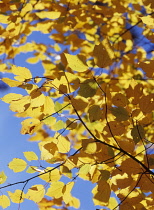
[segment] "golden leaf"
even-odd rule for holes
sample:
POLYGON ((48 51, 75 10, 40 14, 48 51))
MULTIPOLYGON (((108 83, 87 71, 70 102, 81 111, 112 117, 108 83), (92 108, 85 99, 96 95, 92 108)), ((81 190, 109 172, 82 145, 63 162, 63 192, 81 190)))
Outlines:
POLYGON ((14 65, 13 65, 11 69, 12 73, 18 76, 13 77, 15 78, 15 79, 21 82, 25 82, 23 81, 28 80, 32 78, 32 74, 31 74, 30 70, 24 67, 18 67, 14 65))
POLYGON ((24 192, 23 192, 20 190, 15 190, 14 193, 13 193, 9 191, 8 192, 9 197, 13 203, 22 203, 24 200, 25 196, 24 192), (22 198, 21 196, 22 194, 22 198))
POLYGON ((0 195, 0 206, 4 209, 10 206, 10 202, 9 198, 5 195, 0 195))
POLYGON ((57 181, 58 182, 53 182, 50 186, 50 187, 47 191, 46 195, 51 197, 58 198, 62 197, 63 195, 63 188, 65 184, 63 182, 57 181))
POLYGON ((34 185, 30 188, 29 188, 27 193, 26 194, 26 198, 33 201, 37 203, 41 201, 45 194, 45 190, 43 185, 34 185))
POLYGON ((37 160, 38 160, 38 156, 32 151, 28 151, 30 152, 23 152, 25 157, 28 161, 37 160))
POLYGON ((88 68, 88 67, 85 63, 85 61, 81 60, 79 56, 77 55, 72 55, 65 53, 65 56, 67 60, 68 64, 68 65, 73 71, 82 72, 86 71, 88 68))
POLYGON ((70 143, 69 139, 65 137, 61 136, 60 136, 57 141, 58 152, 59 151, 61 153, 68 153, 70 149, 71 144, 70 143))
POLYGON ((15 172, 20 172, 26 169, 27 165, 27 163, 23 160, 18 158, 14 158, 9 164, 8 167, 14 171, 15 172))
POLYGON ((1 173, 0 171, 0 184, 6 183, 5 182, 7 179, 7 177, 4 172, 3 170, 1 173))

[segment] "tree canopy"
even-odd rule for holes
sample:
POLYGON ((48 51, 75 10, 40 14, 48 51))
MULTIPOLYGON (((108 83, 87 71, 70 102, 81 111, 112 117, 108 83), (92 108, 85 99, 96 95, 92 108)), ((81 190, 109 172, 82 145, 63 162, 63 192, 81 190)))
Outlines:
POLYGON ((40 210, 69 209, 73 207, 80 210, 80 200, 71 194, 73 186, 77 184, 79 178, 96 184, 92 191, 94 204, 100 208, 126 210, 153 209, 154 203, 154 154, 153 150, 154 136, 154 126, 153 122, 154 116, 154 95, 153 91, 154 65, 153 49, 154 33, 154 1, 150 0, 89 0, 2 0, 0 6, 0 71, 4 73, 2 81, 10 87, 10 93, 0 99, 9 104, 9 108, 14 112, 16 117, 23 118, 21 125, 21 134, 28 136, 30 142, 35 142, 39 145, 40 154, 30 151, 23 151, 23 159, 12 156, 12 160, 7 166, 16 173, 20 172, 31 173, 31 178, 7 185, 7 175, 4 170, 0 172, 0 188, 2 192, 0 196, 0 206, 5 209, 13 203, 22 203, 26 199, 33 200, 40 210), (16 65, 17 56, 23 53, 31 56, 26 61, 30 67, 16 65), (34 72, 33 68, 38 62, 44 73, 39 70, 34 72), (39 177, 35 184, 26 189, 27 184, 39 177), (17 186, 14 192, 4 190, 12 186, 17 186), (36 37, 43 33, 42 42, 38 42, 36 37), (68 177, 69 182, 63 182, 62 177, 68 177), (30 36, 35 33, 35 39, 31 40, 30 36), (19 190, 18 183, 24 183, 19 190), (43 160, 48 166, 43 168, 43 160), (110 196, 113 191, 116 196, 110 196), (20 93, 15 90, 22 89, 20 93), (39 166, 38 161, 42 161, 39 166))

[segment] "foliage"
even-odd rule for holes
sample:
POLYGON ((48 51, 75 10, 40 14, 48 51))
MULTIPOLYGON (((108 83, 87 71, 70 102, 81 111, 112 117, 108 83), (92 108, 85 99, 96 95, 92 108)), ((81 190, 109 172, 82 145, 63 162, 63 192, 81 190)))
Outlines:
MULTIPOLYGON (((78 177, 96 184, 92 191, 94 204, 111 209, 153 209, 154 191, 153 179, 154 175, 154 154, 152 149, 154 141, 153 132, 154 105, 153 82, 154 73, 153 68, 153 54, 144 47, 143 40, 149 40, 149 46, 154 39, 153 1, 147 0, 128 0, 118 1, 104 0, 100 1, 94 0, 54 0, 50 1, 28 0, 2 0, 0 4, 0 11, 1 33, 0 52, 1 56, 0 71, 6 73, 2 81, 12 88, 16 87, 25 91, 25 95, 17 93, 8 93, 1 100, 10 104, 10 108, 17 117, 24 118, 22 122, 21 134, 30 134, 29 141, 38 143, 40 151, 40 156, 31 151, 23 151, 25 159, 13 158, 8 167, 16 173, 28 169, 24 173, 31 173, 32 177, 24 181, 4 185, 0 189, 23 183, 23 188, 0 196, 0 206, 6 209, 12 202, 21 204, 26 198, 37 203, 40 210, 51 209, 69 209, 69 207, 80 208, 80 201, 71 194, 73 186, 77 184, 78 177), (29 57, 26 61, 32 65, 30 69, 15 65, 14 61, 19 54, 32 52, 34 57, 29 57), (33 32, 45 34, 48 44, 43 39, 41 44, 34 41, 27 41, 33 32), (44 70, 43 76, 38 73, 34 77, 33 66, 40 61, 44 70), (37 183, 25 191, 26 184, 37 177, 44 180, 44 184, 37 183), (36 167, 40 159, 49 164, 47 168, 36 167), (134 30, 142 29, 140 37, 136 37, 134 30), (71 180, 65 183, 61 180, 64 175, 71 180), (111 192, 115 193, 120 202, 111 196, 111 192), (28 163, 33 160, 34 166, 28 163)), ((0 185, 8 179, 3 170, 0 174, 0 185)))

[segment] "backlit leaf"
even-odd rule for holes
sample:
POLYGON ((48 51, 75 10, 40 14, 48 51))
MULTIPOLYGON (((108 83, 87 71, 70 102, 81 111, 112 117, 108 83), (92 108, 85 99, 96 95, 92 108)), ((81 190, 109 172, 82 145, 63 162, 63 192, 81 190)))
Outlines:
POLYGON ((25 157, 28 161, 37 160, 38 160, 38 156, 32 151, 28 151, 30 152, 23 152, 25 157))
POLYGON ((8 194, 10 198, 13 203, 22 203, 24 200, 25 196, 24 192, 23 192, 20 190, 15 190, 14 193, 13 193, 9 191, 8 190, 8 194), (22 194, 22 198, 21 196, 22 194))
POLYGON ((116 120, 121 121, 125 121, 129 119, 129 114, 125 108, 121 107, 113 107, 110 109, 112 113, 116 118, 116 120))
POLYGON ((11 87, 17 87, 23 84, 21 83, 23 82, 21 82, 14 80, 13 80, 9 78, 2 78, 1 80, 5 83, 11 87))
POLYGON ((108 54, 108 53, 102 44, 100 43, 99 45, 95 45, 93 53, 95 63, 98 67, 103 68, 104 68, 112 64, 112 61, 108 54))
POLYGON ((131 131, 131 136, 132 136, 135 143, 136 144, 140 141, 145 137, 145 133, 144 128, 140 125, 136 125, 136 127, 135 125, 131 131))
POLYGON ((45 192, 44 186, 42 185, 34 185, 30 188, 29 188, 27 193, 26 194, 26 198, 33 201, 37 203, 37 202, 41 201, 44 196, 45 192))
POLYGON ((12 101, 17 100, 23 97, 24 96, 20 94, 10 93, 6 95, 2 98, 0 99, 6 103, 10 103, 12 101))
POLYGON ((63 191, 64 183, 59 181, 57 182, 53 182, 50 186, 50 187, 47 192, 46 195, 51 197, 58 198, 62 197, 63 193, 63 191))
POLYGON ((80 59, 78 55, 72 55, 65 53, 65 56, 67 60, 69 66, 73 71, 82 72, 86 71, 88 68, 88 66, 84 63, 86 62, 84 62, 80 59))
POLYGON ((0 206, 4 209, 10 206, 10 202, 9 198, 5 195, 0 195, 0 206))
POLYGON ((44 174, 40 176, 40 178, 47 182, 55 182, 59 181, 59 180, 61 177, 60 173, 58 169, 54 169, 53 167, 48 167, 44 170, 47 171, 51 171, 48 173, 44 174))
POLYGON ((0 184, 6 183, 5 182, 7 179, 7 177, 4 172, 3 170, 1 173, 0 171, 0 184))
POLYGON ((26 166, 27 168, 27 163, 23 160, 18 158, 14 158, 9 164, 8 167, 14 171, 15 172, 20 172, 24 170, 25 170, 26 166))
POLYGON ((88 111, 89 115, 89 118, 91 122, 93 122, 99 120, 101 117, 101 111, 99 106, 98 105, 94 105, 90 107, 88 111))
POLYGON ((94 80, 90 79, 87 79, 89 80, 85 80, 82 84, 81 82, 80 88, 78 92, 79 95, 85 97, 85 98, 92 97, 96 94, 97 86, 96 82, 94 80))
POLYGON ((11 69, 12 73, 16 75, 19 75, 17 76, 13 77, 17 80, 21 82, 32 78, 32 74, 31 74, 30 70, 24 67, 18 67, 14 65, 13 65, 11 69))
POLYGON ((71 146, 70 142, 66 137, 60 136, 57 141, 58 152, 59 151, 61 153, 68 153, 70 149, 70 144, 71 146))

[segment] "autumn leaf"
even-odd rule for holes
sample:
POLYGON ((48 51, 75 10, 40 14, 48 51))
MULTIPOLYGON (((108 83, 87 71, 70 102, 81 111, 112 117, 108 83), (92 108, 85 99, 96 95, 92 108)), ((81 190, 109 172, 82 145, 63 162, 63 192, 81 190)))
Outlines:
POLYGON ((37 202, 41 201, 44 196, 45 192, 44 186, 42 185, 34 185, 30 188, 29 188, 27 193, 26 194, 26 198, 33 201, 37 203, 37 202))
POLYGON ((65 53, 65 56, 67 60, 68 64, 68 65, 73 71, 82 72, 86 71, 88 68, 88 66, 83 62, 85 61, 82 61, 78 55, 72 55, 65 53))
POLYGON ((5 182, 7 179, 7 177, 4 172, 3 170, 1 173, 0 171, 0 184, 6 183, 5 182))
POLYGON ((126 109, 122 107, 113 107, 110 109, 112 114, 115 116, 117 121, 125 121, 129 119, 129 115, 126 109))
POLYGON ((37 160, 38 160, 38 156, 32 151, 28 151, 30 152, 23 152, 25 157, 28 161, 37 160))
POLYGON ((27 163, 23 160, 18 158, 14 158, 9 164, 8 167, 14 171, 15 172, 20 172, 26 169, 27 165, 27 163))

